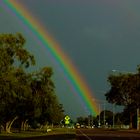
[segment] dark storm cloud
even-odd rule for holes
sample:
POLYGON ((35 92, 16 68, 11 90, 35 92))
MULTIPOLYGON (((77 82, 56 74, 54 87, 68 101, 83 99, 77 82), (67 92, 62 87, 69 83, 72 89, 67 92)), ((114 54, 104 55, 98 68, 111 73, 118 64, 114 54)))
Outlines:
MULTIPOLYGON (((57 41, 60 45, 64 51, 70 58, 72 62, 78 69, 94 93, 94 96, 99 99, 104 99, 104 92, 100 93, 97 91, 104 91, 108 90, 107 77, 112 69, 117 69, 121 71, 135 71, 136 67, 140 62, 139 51, 140 53, 140 7, 139 9, 140 1, 138 0, 74 0, 30 0, 26 1, 22 0, 21 1, 32 13, 45 27, 49 32, 57 41)), ((56 83, 56 87, 59 87, 58 92, 60 92, 59 96, 61 100, 64 104, 66 108, 70 111, 70 106, 71 101, 67 102, 62 98, 64 97, 62 93, 66 92, 67 86, 60 85, 60 82, 57 83, 60 79, 60 73, 56 73, 56 78, 55 76, 56 83)), ((35 51, 38 61, 41 65, 41 57, 44 61, 45 56, 39 54, 35 51)), ((74 100, 71 93, 68 95, 69 99, 74 100)), ((61 79, 61 83, 65 83, 64 79, 61 79)), ((81 108, 77 113, 77 114, 81 114, 81 108)), ((42 64, 45 65, 45 62, 42 64)))

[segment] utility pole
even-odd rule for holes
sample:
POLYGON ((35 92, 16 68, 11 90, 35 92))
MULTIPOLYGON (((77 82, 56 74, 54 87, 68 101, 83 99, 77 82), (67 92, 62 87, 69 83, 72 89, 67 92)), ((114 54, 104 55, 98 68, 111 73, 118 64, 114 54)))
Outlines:
POLYGON ((90 114, 88 117, 88 127, 90 127, 90 114))
POLYGON ((115 104, 113 102, 113 127, 114 129, 115 121, 115 104))
POLYGON ((106 122, 105 115, 106 115, 105 112, 105 100, 104 102, 104 118, 103 116, 104 124, 104 128, 105 126, 105 120, 106 122))
POLYGON ((100 109, 100 102, 99 104, 99 124, 98 124, 100 128, 101 123, 100 116, 101 107, 100 109))
POLYGON ((140 120, 139 114, 140 112, 138 107, 137 109, 137 130, 139 130, 139 124, 140 123, 139 120, 140 122, 139 118, 140 120))
POLYGON ((103 121, 104 127, 106 122, 105 116, 106 118, 106 110, 105 112, 106 106, 105 108, 106 104, 106 101, 104 100, 100 100, 92 99, 98 102, 99 106, 99 116, 98 127, 102 126, 101 125, 101 103, 103 106, 103 111, 102 109, 103 115, 103 121))

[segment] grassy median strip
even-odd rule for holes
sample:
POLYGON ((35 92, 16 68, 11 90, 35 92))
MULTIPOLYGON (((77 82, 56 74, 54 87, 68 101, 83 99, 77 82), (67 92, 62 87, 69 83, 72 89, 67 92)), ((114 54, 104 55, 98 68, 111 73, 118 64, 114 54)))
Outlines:
POLYGON ((44 136, 55 135, 66 134, 75 135, 75 129, 65 128, 53 128, 52 131, 48 132, 44 130, 42 131, 39 130, 33 131, 34 130, 30 131, 23 131, 19 133, 17 132, 8 134, 3 132, 0 134, 0 139, 5 140, 3 139, 8 139, 12 138, 16 139, 17 137, 17 139, 21 138, 25 138, 38 137, 44 136))

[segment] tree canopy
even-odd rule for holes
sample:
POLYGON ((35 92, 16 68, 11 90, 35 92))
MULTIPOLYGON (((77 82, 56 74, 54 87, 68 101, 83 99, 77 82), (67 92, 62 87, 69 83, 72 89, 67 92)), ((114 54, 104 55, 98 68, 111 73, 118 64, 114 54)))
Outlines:
POLYGON ((114 73, 109 75, 108 77, 108 81, 110 85, 110 90, 105 94, 107 101, 114 104, 121 105, 125 107, 124 110, 125 112, 126 110, 127 114, 130 114, 130 122, 132 121, 132 117, 135 113, 136 114, 138 108, 140 108, 140 66, 137 67, 137 72, 135 73, 129 73, 131 72, 123 73, 114 73))
POLYGON ((140 102, 139 104, 140 98, 140 75, 139 71, 136 73, 123 73, 113 74, 109 75, 108 79, 108 83, 109 81, 111 87, 109 91, 105 94, 106 98, 110 103, 114 103, 118 105, 122 105, 126 107, 130 105, 137 107, 140 107, 140 102))
POLYGON ((51 67, 45 67, 38 71, 34 72, 27 72, 27 70, 31 65, 35 65, 35 60, 33 55, 31 54, 24 48, 25 44, 25 40, 23 36, 19 33, 15 34, 16 35, 10 34, 1 34, 0 37, 0 93, 0 125, 3 125, 6 131, 9 132, 12 125, 15 120, 18 120, 24 127, 25 122, 31 125, 35 122, 45 125, 47 123, 59 123, 63 116, 63 107, 59 102, 55 94, 55 85, 52 79, 53 71, 51 67))

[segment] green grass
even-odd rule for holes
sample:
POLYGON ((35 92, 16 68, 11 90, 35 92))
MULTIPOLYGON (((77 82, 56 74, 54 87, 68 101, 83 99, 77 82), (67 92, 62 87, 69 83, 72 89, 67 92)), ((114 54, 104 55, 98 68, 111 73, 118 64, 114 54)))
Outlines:
POLYGON ((9 133, 11 134, 4 133, 0 134, 0 138, 3 137, 20 137, 20 138, 24 137, 28 137, 41 136, 47 135, 47 133, 37 132, 29 132, 25 131, 27 132, 13 133, 9 133))
POLYGON ((75 129, 67 128, 53 128, 51 132, 47 133, 49 134, 53 133, 54 134, 75 134, 75 129))
POLYGON ((51 132, 47 132, 38 130, 32 131, 34 130, 30 131, 23 131, 19 133, 15 132, 17 133, 12 133, 8 134, 4 132, 3 131, 0 135, 0 139, 3 139, 16 138, 14 139, 19 138, 27 138, 41 136, 53 135, 66 134, 75 134, 75 129, 65 128, 53 128, 51 132))

